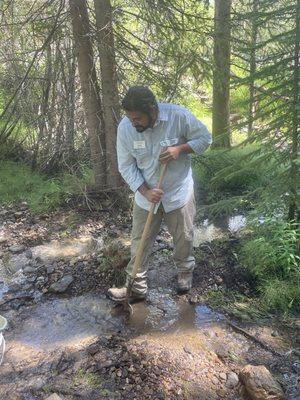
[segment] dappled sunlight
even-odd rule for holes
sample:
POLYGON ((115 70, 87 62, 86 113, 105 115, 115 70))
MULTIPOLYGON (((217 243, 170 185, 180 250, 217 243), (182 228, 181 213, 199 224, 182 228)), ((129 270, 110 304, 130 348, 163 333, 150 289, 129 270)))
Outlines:
POLYGON ((84 237, 66 239, 59 241, 57 240, 49 242, 49 243, 34 247, 32 250, 34 257, 39 257, 43 260, 59 259, 60 258, 66 259, 80 256, 87 253, 91 251, 97 247, 97 241, 90 236, 82 236, 84 237))

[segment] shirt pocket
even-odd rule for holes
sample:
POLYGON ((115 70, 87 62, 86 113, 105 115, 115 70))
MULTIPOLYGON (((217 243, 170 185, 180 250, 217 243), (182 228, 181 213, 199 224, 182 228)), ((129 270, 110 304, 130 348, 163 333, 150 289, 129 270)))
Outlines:
POLYGON ((160 146, 163 148, 167 147, 176 146, 178 144, 179 140, 177 137, 175 138, 167 138, 161 141, 160 142, 160 146))
POLYGON ((142 169, 146 168, 149 163, 150 159, 150 152, 146 149, 134 149, 133 151, 133 155, 136 160, 136 161, 138 168, 142 169))

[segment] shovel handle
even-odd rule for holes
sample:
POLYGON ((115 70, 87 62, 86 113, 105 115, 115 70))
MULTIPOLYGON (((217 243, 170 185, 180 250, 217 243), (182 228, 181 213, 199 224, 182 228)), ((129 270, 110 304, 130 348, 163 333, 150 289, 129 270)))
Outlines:
MULTIPOLYGON (((135 260, 132 271, 131 280, 131 284, 129 284, 129 288, 131 289, 131 285, 137 273, 139 267, 141 263, 145 247, 145 244, 150 228, 153 217, 156 204, 152 203, 150 208, 140 241, 136 254, 135 260)), ((159 180, 157 187, 159 189, 161 189, 163 180, 165 175, 166 171, 167 164, 162 164, 159 180)))

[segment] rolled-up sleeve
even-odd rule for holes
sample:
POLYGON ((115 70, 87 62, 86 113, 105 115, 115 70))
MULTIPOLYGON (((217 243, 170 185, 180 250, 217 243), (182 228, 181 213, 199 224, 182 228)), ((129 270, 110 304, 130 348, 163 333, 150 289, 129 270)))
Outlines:
POLYGON ((184 114, 185 121, 186 133, 187 142, 196 154, 201 154, 211 145, 212 141, 212 136, 204 124, 200 121, 192 114, 187 110, 184 114))
POLYGON ((128 147, 128 143, 126 143, 126 132, 119 126, 118 130, 117 139, 117 145, 118 167, 119 171, 125 181, 129 186, 132 191, 134 192, 144 183, 144 179, 141 173, 136 164, 136 159, 132 156, 128 147))

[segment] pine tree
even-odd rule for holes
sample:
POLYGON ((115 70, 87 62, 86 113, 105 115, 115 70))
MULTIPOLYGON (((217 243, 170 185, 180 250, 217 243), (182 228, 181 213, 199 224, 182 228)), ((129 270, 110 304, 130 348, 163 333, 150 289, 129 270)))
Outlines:
POLYGON ((244 11, 236 17, 248 24, 256 20, 256 44, 253 43, 253 38, 244 36, 235 37, 235 41, 238 45, 238 52, 241 56, 242 61, 241 73, 237 81, 242 86, 252 85, 255 90, 250 101, 259 104, 259 108, 255 115, 249 115, 246 125, 252 125, 253 121, 257 127, 245 143, 255 143, 259 144, 259 149, 254 151, 249 162, 255 168, 258 162, 267 164, 272 158, 273 178, 267 187, 261 188, 260 197, 276 212, 284 212, 288 220, 299 220, 300 215, 299 192, 299 99, 299 60, 300 54, 299 50, 300 30, 299 26, 300 0, 262 0, 258 8, 252 7, 251 11, 244 11), (255 51, 256 56, 256 70, 250 67, 249 72, 245 77, 245 61, 250 60, 247 56, 255 51))

